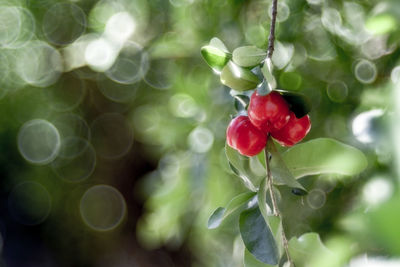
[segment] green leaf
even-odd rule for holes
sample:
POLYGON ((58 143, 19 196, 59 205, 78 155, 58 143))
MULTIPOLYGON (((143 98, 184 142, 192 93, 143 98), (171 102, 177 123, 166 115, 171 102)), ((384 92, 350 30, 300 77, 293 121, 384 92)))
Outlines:
POLYGON ((254 197, 256 193, 252 192, 247 192, 239 195, 233 198, 228 204, 226 208, 224 208, 220 207, 216 209, 210 217, 208 221, 208 229, 214 229, 220 226, 222 222, 233 214, 235 214, 247 208, 249 201, 254 197))
POLYGON ((249 70, 244 68, 240 67, 231 61, 223 68, 220 78, 221 83, 235 90, 239 91, 243 91, 250 90, 256 88, 260 81, 256 75, 249 70))
POLYGON ((294 112, 297 118, 301 118, 309 113, 312 107, 311 102, 308 97, 300 93, 282 90, 278 89, 280 90, 275 90, 280 93, 284 99, 288 102, 290 109, 290 110, 294 112))
POLYGON ((250 158, 242 155, 234 149, 227 144, 225 146, 225 152, 230 165, 232 165, 237 172, 236 174, 243 180, 245 186, 252 191, 257 191, 257 187, 260 183, 263 177, 262 175, 259 175, 254 172, 251 167, 250 158))
POLYGON ((296 267, 300 267, 307 266, 310 260, 316 256, 323 258, 326 254, 330 256, 332 254, 323 244, 320 239, 319 235, 316 233, 307 233, 302 235, 302 236, 298 238, 294 237, 289 241, 289 253, 292 259, 296 263, 296 267))
POLYGON ((201 53, 203 57, 206 62, 210 67, 219 71, 222 70, 227 63, 230 59, 231 55, 218 48, 210 45, 206 45, 208 46, 203 46, 201 49, 201 53))
POLYGON ((253 208, 242 212, 239 219, 239 227, 242 239, 248 251, 258 260, 262 262, 267 264, 274 265, 278 264, 279 258, 278 249, 274 238, 269 227, 266 223, 263 217, 258 208, 253 208))
POLYGON ((295 178, 299 178, 304 176, 311 175, 329 173, 333 173, 343 175, 355 175, 363 171, 367 166, 368 162, 364 154, 358 149, 329 138, 318 138, 307 142, 296 145, 289 149, 281 156, 295 178))
POLYGON ((229 51, 227 47, 225 45, 219 38, 215 37, 213 37, 210 41, 209 45, 219 49, 224 52, 229 53, 229 51))
POLYGON ((237 48, 233 51, 233 56, 232 58, 235 63, 240 66, 245 67, 252 67, 258 65, 265 59, 267 55, 265 51, 255 46, 245 46, 237 48))
POLYGON ((272 267, 276 265, 274 265, 266 264, 257 260, 246 248, 244 251, 244 267, 272 267))
POLYGON ((274 90, 277 86, 276 80, 275 79, 271 71, 269 70, 268 65, 269 63, 272 67, 272 63, 268 58, 263 65, 261 69, 263 75, 265 79, 269 85, 270 90, 274 90))
POLYGON ((284 184, 292 188, 301 190, 302 191, 307 192, 305 188, 297 181, 289 170, 281 156, 281 154, 277 151, 276 147, 272 138, 268 138, 267 145, 267 149, 272 156, 271 162, 271 170, 273 178, 275 183, 284 184), (272 162, 273 162, 275 163, 273 165, 272 162))

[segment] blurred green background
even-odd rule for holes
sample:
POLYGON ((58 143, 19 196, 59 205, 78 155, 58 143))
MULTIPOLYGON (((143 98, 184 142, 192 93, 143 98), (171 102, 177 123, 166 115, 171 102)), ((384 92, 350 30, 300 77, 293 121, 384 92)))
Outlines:
MULTIPOLYGON (((200 48, 215 36, 223 40, 230 50, 243 45, 254 45, 266 49, 270 22, 271 0, 0 0, 0 243, 2 266, 113 266, 242 266, 243 248, 234 222, 215 230, 206 229, 207 218, 216 207, 225 205, 233 196, 247 190, 230 170, 224 152, 225 130, 235 110, 229 88, 222 86, 218 77, 201 58, 200 48)), ((310 114, 313 127, 306 140, 321 137, 330 137, 359 148, 367 155, 369 168, 357 177, 326 175, 305 177, 300 180, 311 192, 305 197, 294 196, 285 186, 279 187, 281 197, 280 204, 289 237, 317 231, 322 241, 336 255, 333 259, 314 254, 304 256, 311 262, 323 262, 322 266, 400 266, 400 195, 398 191, 400 144, 400 24, 400 2, 396 0, 329 1, 325 0, 279 0, 276 49, 273 58, 278 88, 302 92, 311 99, 314 108, 310 114)))

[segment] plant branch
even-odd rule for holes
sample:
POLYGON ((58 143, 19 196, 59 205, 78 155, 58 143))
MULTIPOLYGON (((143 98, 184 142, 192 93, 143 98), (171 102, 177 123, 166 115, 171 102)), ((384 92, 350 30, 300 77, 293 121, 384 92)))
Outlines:
POLYGON ((275 33, 275 29, 277 13, 277 1, 279 0, 273 0, 272 5, 272 18, 271 22, 270 31, 268 42, 267 58, 272 58, 272 57, 274 50, 275 33))
MULTIPOLYGON (((266 147, 264 150, 265 155, 265 159, 267 174, 267 178, 266 176, 269 191, 271 199, 273 212, 273 215, 279 217, 281 221, 282 231, 282 243, 288 260, 291 265, 291 267, 293 263, 290 256, 289 252, 288 243, 283 226, 283 218, 279 210, 273 189, 273 180, 270 168, 270 162, 268 152, 266 147)), ((267 137, 270 138, 270 136, 267 137)))

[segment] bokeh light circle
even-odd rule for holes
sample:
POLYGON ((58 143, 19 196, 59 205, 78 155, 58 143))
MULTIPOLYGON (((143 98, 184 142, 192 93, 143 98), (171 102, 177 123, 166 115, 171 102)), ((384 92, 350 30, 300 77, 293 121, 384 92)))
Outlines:
POLYGON ((361 60, 356 64, 354 73, 358 81, 365 84, 370 84, 374 82, 377 76, 377 69, 375 65, 375 64, 370 61, 366 60, 362 59, 364 60, 361 60))
POLYGON ((318 189, 314 189, 310 191, 307 196, 307 202, 309 206, 313 209, 319 209, 323 207, 326 201, 326 193, 322 190, 318 189))
POLYGON ((96 154, 91 144, 82 138, 76 137, 70 137, 63 140, 58 157, 52 162, 51 166, 53 170, 57 175, 57 176, 66 181, 73 182, 79 182, 84 180, 90 176, 93 172, 95 168, 96 162, 96 154))
POLYGON ((56 49, 44 42, 38 41, 32 41, 18 51, 16 61, 16 70, 21 79, 27 83, 39 87, 46 87, 56 82, 63 70, 63 64, 61 55, 56 49))
POLYGON ((373 126, 374 121, 380 117, 384 114, 384 111, 380 109, 374 109, 369 111, 363 112, 359 114, 353 119, 352 126, 352 131, 357 140, 363 143, 371 143, 375 140, 376 136, 376 129, 374 129, 374 124, 373 126))
POLYGON ((189 134, 188 139, 189 147, 195 152, 200 153, 204 153, 211 149, 212 146, 214 141, 214 136, 212 132, 207 128, 200 126, 198 126, 189 134))
POLYGON ((149 64, 149 66, 148 71, 144 77, 144 81, 149 85, 154 88, 158 89, 163 90, 169 89, 172 85, 170 80, 173 75, 171 72, 174 68, 173 63, 174 65, 174 62, 170 60, 166 59, 160 59, 158 60, 153 60, 147 64, 149 64))
POLYGON ((22 224, 27 225, 36 225, 42 223, 48 216, 51 210, 51 198, 49 192, 40 184, 36 182, 28 181, 30 182, 24 182, 16 185, 10 194, 8 200, 8 205, 10 212, 16 221, 22 224))
POLYGON ((42 29, 44 34, 48 40, 54 44, 63 45, 71 43, 83 34, 86 28, 86 18, 85 14, 80 7, 74 4, 70 3, 56 3, 50 8, 46 11, 43 20, 42 29))
POLYGON ((391 80, 394 84, 398 84, 400 81, 400 66, 396 66, 395 69, 394 67, 391 73, 391 80))
POLYGON ((90 129, 86 121, 80 116, 76 114, 72 113, 64 113, 54 116, 50 120, 58 130, 60 135, 61 139, 65 139, 69 137, 80 137, 86 140, 90 140, 91 136, 90 129))
POLYGON ((19 10, 17 7, 9 6, 0 6, 0 45, 5 46, 9 45, 10 44, 17 39, 17 38, 22 27, 21 23, 21 19, 19 10))
POLYGON ((126 203, 121 193, 113 187, 108 185, 97 185, 88 189, 84 194, 80 202, 80 213, 83 220, 87 226, 96 231, 108 231, 117 227, 123 219, 126 213, 126 203))
POLYGON ((393 192, 393 186, 389 179, 382 177, 374 177, 374 178, 370 180, 367 184, 364 185, 363 189, 363 193, 362 195, 365 202, 371 205, 377 205, 382 203, 389 199, 392 196, 393 192))
POLYGON ((330 99, 334 102, 340 103, 345 101, 348 95, 348 88, 346 84, 344 82, 340 81, 334 81, 330 83, 329 83, 326 90, 327 90, 327 94, 330 99))
POLYGON ((118 54, 119 49, 106 38, 100 37, 89 42, 86 47, 84 57, 86 62, 89 67, 95 71, 102 72, 107 70, 113 65, 118 54))
POLYGON ((181 117, 186 118, 195 116, 199 111, 199 109, 194 99, 190 96, 186 94, 175 94, 170 98, 169 105, 170 109, 175 116, 177 117, 181 117))
POLYGON ((109 39, 122 44, 123 43, 130 38, 133 33, 134 33, 136 26, 135 22, 132 17, 128 12, 118 12, 114 14, 108 19, 105 29, 105 34, 107 37, 109 39))
POLYGON ((133 42, 128 42, 123 47, 111 68, 107 70, 105 74, 112 80, 118 83, 127 84, 132 84, 137 82, 141 80, 144 76, 147 70, 148 62, 148 58, 146 54, 141 46, 133 42))
POLYGON ((128 153, 133 143, 133 131, 130 125, 125 118, 125 117, 120 114, 116 113, 105 113, 94 120, 91 126, 92 139, 92 143, 97 153, 102 157, 108 159, 112 159, 119 158, 123 156, 128 153))
POLYGON ((115 102, 124 103, 125 103, 133 99, 135 96, 140 83, 128 84, 119 83, 112 80, 107 77, 98 77, 97 82, 98 86, 102 94, 107 98, 115 102))
POLYGON ((19 131, 17 141, 20 154, 29 162, 35 164, 45 164, 49 163, 54 160, 57 156, 60 148, 60 136, 58 131, 54 125, 49 122, 45 120, 40 119, 37 119, 26 122, 19 131))

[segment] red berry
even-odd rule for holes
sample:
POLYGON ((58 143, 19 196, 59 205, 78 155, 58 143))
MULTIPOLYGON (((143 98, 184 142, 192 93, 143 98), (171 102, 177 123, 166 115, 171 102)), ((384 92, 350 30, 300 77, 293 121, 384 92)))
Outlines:
POLYGON ((226 136, 227 134, 227 142, 229 146, 239 151, 240 154, 247 156, 252 156, 256 155, 262 151, 266 145, 267 137, 263 132, 258 129, 252 124, 247 116, 238 116, 231 121, 227 129, 226 136))
POLYGON ((277 92, 272 92, 265 96, 259 95, 256 90, 252 95, 250 101, 248 109, 248 114, 249 118, 253 125, 260 129, 265 133, 268 133, 274 130, 278 130, 285 126, 289 119, 290 112, 289 107, 287 103, 281 95, 277 92))
POLYGON ((271 132, 271 136, 279 143, 283 146, 287 146, 288 147, 292 146, 302 140, 307 134, 311 128, 311 124, 310 119, 308 115, 302 117, 302 118, 298 119, 292 111, 290 114, 290 118, 288 122, 282 129, 273 131, 271 132))

